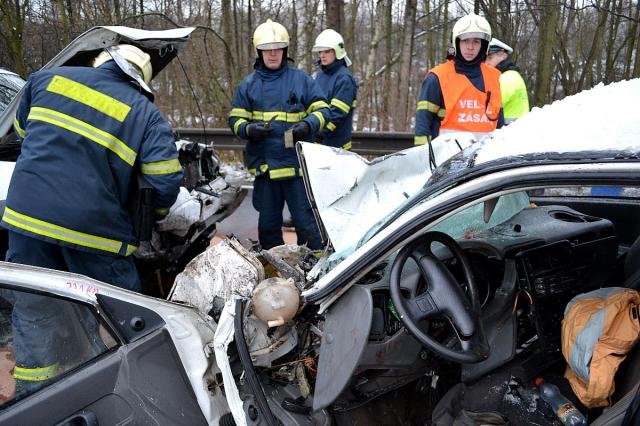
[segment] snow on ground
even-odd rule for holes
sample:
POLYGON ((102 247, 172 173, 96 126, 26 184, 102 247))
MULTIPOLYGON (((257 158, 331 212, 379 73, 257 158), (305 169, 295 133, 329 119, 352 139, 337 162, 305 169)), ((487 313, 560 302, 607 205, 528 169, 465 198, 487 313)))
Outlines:
POLYGON ((606 149, 640 151, 640 79, 633 79, 606 85, 600 84, 589 90, 584 91, 540 108, 534 108, 531 112, 512 124, 496 131, 480 150, 475 164, 479 164, 502 157, 515 156, 536 152, 571 152, 606 149))

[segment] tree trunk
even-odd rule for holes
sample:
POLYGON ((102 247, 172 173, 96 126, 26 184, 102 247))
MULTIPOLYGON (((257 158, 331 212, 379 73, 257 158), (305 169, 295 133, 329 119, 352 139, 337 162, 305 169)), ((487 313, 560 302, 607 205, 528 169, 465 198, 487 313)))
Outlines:
POLYGON ((435 60, 434 66, 444 60, 448 48, 451 42, 451 31, 449 31, 449 7, 449 1, 445 0, 443 3, 443 10, 441 18, 441 22, 443 23, 441 49, 442 54, 442 58, 435 60))
POLYGON ((4 40, 9 59, 12 63, 11 69, 24 78, 28 77, 25 64, 23 46, 23 39, 25 20, 25 13, 30 1, 24 0, 22 3, 18 0, 4 0, 0 2, 0 8, 2 23, 5 31, 0 32, 0 37, 4 40))
POLYGON ((344 13, 342 0, 325 0, 326 21, 325 28, 331 28, 338 32, 342 34, 343 28, 343 17, 344 13))
POLYGON ((298 18, 295 0, 293 0, 292 7, 292 25, 290 29, 290 42, 288 51, 288 55, 295 60, 299 59, 298 58, 298 38, 299 40, 298 31, 298 18))
POLYGON ((377 53, 380 42, 383 38, 384 26, 384 14, 386 2, 392 0, 377 0, 376 4, 374 20, 374 30, 373 37, 369 46, 369 53, 365 72, 364 85, 362 92, 361 100, 359 103, 361 107, 358 116, 358 128, 362 128, 362 124, 368 118, 372 119, 371 114, 371 106, 373 102, 370 98, 375 78, 375 70, 377 53))
POLYGON ((553 49, 556 42, 556 29, 559 12, 557 4, 548 4, 541 7, 541 16, 539 20, 538 55, 538 61, 536 75, 536 88, 534 94, 534 105, 541 106, 547 103, 550 95, 549 91, 552 80, 553 58, 553 49))
POLYGON ((312 50, 316 35, 314 30, 317 18, 318 9, 320 0, 305 0, 305 11, 304 9, 305 16, 304 25, 301 33, 304 42, 303 44, 302 61, 304 69, 308 70, 312 70, 312 61, 315 57, 312 50))
MULTIPOLYGON (((385 39, 385 63, 383 89, 383 93, 387 94, 392 93, 392 82, 391 82, 393 54, 392 45, 392 39, 391 35, 393 30, 392 5, 392 1, 388 1, 385 6, 385 32, 388 36, 385 39)), ((382 131, 389 131, 391 122, 391 96, 382 96, 380 110, 378 114, 378 129, 382 131)))
MULTIPOLYGON (((346 28, 345 34, 342 34, 346 44, 352 53, 353 55, 356 50, 356 31, 355 31, 358 14, 358 8, 361 0, 351 0, 350 4, 349 13, 349 19, 346 28)), ((354 54, 351 59, 355 58, 354 54)))
POLYGON ((60 26, 61 34, 57 37, 60 41, 63 46, 69 44, 69 36, 71 32, 69 26, 69 20, 67 16, 67 12, 62 0, 54 0, 52 7, 52 11, 54 15, 56 10, 60 20, 60 26))
MULTIPOLYGON (((232 20, 233 18, 231 0, 221 0, 221 15, 222 13, 221 24, 222 36, 228 46, 235 46, 232 28, 233 24, 232 20)), ((227 58, 223 61, 225 72, 229 86, 234 87, 236 83, 233 64, 235 62, 233 56, 227 58)), ((229 51, 229 55, 233 55, 233 52, 229 51)))
POLYGON ((436 34, 433 28, 434 26, 434 21, 432 17, 432 11, 431 7, 430 0, 423 0, 423 7, 426 18, 424 26, 424 30, 426 31, 426 38, 425 42, 426 50, 426 70, 430 69, 431 67, 435 65, 436 52, 437 48, 436 38, 435 36, 436 34))
MULTIPOLYGON (((636 3, 635 13, 633 13, 633 2, 630 1, 628 15, 634 17, 628 27, 627 33, 625 58, 624 75, 625 78, 631 78, 632 74, 632 65, 634 45, 638 38, 638 23, 640 19, 640 1, 636 3)), ((636 53, 636 59, 639 57, 638 53, 636 53)))
POLYGON ((600 58, 602 54, 601 48, 603 35, 609 13, 606 11, 610 6, 612 0, 605 0, 604 9, 599 9, 598 14, 598 24, 595 31, 592 45, 587 58, 584 63, 578 85, 578 91, 588 88, 593 86, 593 66, 600 58))
POLYGON ((395 116, 394 130, 399 131, 406 130, 408 123, 408 102, 411 77, 412 77, 411 66, 411 62, 413 50, 413 39, 415 24, 417 0, 406 0, 404 18, 404 31, 401 50, 399 78, 398 80, 397 103, 398 107, 395 116))
MULTIPOLYGON (((615 64, 617 56, 615 52, 616 37, 610 36, 607 41, 606 53, 606 58, 603 81, 607 84, 612 82, 616 69, 616 64, 615 64)), ((622 0, 613 0, 613 4, 612 6, 615 10, 615 14, 611 15, 611 23, 608 30, 609 34, 618 34, 620 23, 620 18, 622 11, 622 0)))
POLYGON ((632 77, 636 78, 640 77, 640 36, 639 36, 637 37, 636 38, 636 49, 635 60, 634 69, 632 77))

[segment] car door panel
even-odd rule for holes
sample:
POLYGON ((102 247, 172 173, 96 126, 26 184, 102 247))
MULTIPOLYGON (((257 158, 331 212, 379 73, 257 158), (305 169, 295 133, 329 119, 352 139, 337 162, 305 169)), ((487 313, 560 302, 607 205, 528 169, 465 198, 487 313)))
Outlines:
MULTIPOLYGON (((81 301, 40 291, 34 293, 28 286, 6 286, 0 283, 2 337, 0 345, 3 352, 15 355, 19 349, 24 359, 29 359, 31 351, 46 347, 45 354, 55 354, 56 370, 51 379, 29 378, 30 365, 21 368, 21 385, 32 384, 17 400, 11 393, 4 403, 0 399, 0 424, 177 424, 197 425, 206 423, 173 341, 162 317, 149 308, 117 298, 100 295, 97 306, 91 306, 81 301), (48 318, 57 326, 45 328, 49 337, 40 332, 47 323, 37 322, 28 342, 36 342, 36 346, 23 345, 25 331, 19 310, 26 306, 22 300, 39 300, 43 309, 48 305, 56 306, 57 318, 48 318)), ((11 389, 15 383, 13 366, 5 363, 0 380, 0 388, 11 389)))
POLYGON ((74 416, 78 417, 80 413, 93 413, 100 424, 206 424, 167 330, 156 331, 145 337, 101 357, 86 367, 67 373, 66 377, 0 412, 0 424, 66 424, 74 416))

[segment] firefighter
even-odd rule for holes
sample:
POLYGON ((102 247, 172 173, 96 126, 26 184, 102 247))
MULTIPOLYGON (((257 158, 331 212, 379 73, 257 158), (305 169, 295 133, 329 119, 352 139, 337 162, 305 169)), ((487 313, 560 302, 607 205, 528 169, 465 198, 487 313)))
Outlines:
POLYGON ((330 117, 324 129, 315 136, 315 142, 350 150, 352 146, 351 138, 352 130, 353 113, 356 103, 357 85, 348 67, 352 64, 345 49, 343 37, 337 32, 331 29, 326 29, 319 34, 315 41, 312 51, 319 54, 320 71, 314 73, 314 77, 325 94, 330 104, 330 117))
POLYGON ((459 19, 453 27, 452 36, 455 58, 431 69, 422 83, 416 114, 415 136, 414 141, 416 145, 426 144, 441 133, 446 132, 465 131, 472 132, 479 138, 502 126, 504 122, 501 106, 501 97, 498 70, 484 63, 491 35, 491 27, 485 19, 472 13, 459 19))
MULTIPOLYGON (((22 147, 11 180, 1 225, 8 229, 7 261, 79 273, 129 290, 140 291, 140 282, 131 254, 138 248, 126 206, 132 174, 138 169, 156 190, 157 209, 168 209, 176 199, 183 175, 171 127, 152 102, 153 96, 148 86, 152 75, 151 56, 131 44, 108 47, 96 57, 92 67, 60 67, 33 73, 26 83, 14 122, 15 131, 22 139, 22 147)), ((39 387, 58 374, 58 361, 67 348, 55 338, 59 317, 56 304, 36 295, 17 295, 13 311, 14 343, 16 362, 14 373, 18 394, 39 387)))
POLYGON ((234 134, 247 141, 245 159, 249 171, 255 175, 253 194, 253 206, 259 213, 258 229, 260 244, 264 250, 283 244, 282 230, 284 205, 286 201, 295 226, 298 244, 307 246, 314 250, 322 248, 322 242, 300 173, 300 167, 294 146, 286 141, 285 132, 292 131, 293 141, 311 140, 314 134, 323 129, 329 118, 329 107, 319 87, 311 77, 302 71, 288 65, 287 53, 290 35, 282 24, 268 20, 256 28, 253 37, 253 44, 257 54, 253 72, 243 79, 235 91, 228 123, 234 134))
POLYGON ((490 40, 486 63, 497 68, 502 73, 499 78, 500 83, 503 109, 505 124, 509 124, 529 112, 529 103, 527 89, 526 85, 519 71, 518 67, 512 60, 510 56, 513 52, 513 49, 505 43, 496 38, 490 40))

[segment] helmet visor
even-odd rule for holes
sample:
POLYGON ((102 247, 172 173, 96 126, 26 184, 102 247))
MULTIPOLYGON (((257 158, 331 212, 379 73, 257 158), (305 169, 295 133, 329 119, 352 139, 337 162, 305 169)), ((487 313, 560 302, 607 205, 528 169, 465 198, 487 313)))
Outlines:
POLYGON ((508 53, 504 48, 494 45, 493 45, 489 47, 488 52, 490 54, 500 52, 504 52, 508 53))
POLYGON ((458 37, 460 40, 464 40, 472 38, 475 38, 483 40, 490 41, 491 37, 489 34, 482 32, 467 32, 459 35, 458 37))
POLYGON ((315 45, 317 46, 313 46, 312 51, 313 52, 317 53, 318 52, 330 50, 334 50, 333 47, 325 46, 319 46, 315 45))
POLYGON ((283 49, 287 47, 289 43, 285 42, 273 42, 271 43, 263 43, 256 46, 257 50, 268 50, 283 49))

